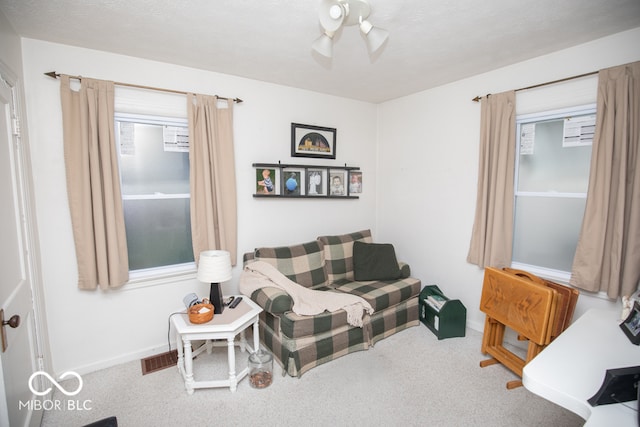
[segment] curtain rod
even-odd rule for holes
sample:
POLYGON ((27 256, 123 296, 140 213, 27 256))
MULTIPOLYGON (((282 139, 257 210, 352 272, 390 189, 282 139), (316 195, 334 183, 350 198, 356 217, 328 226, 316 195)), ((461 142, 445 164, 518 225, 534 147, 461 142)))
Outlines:
MULTIPOLYGON (((515 89, 515 92, 536 88, 544 86, 562 82, 571 80, 588 76, 593 75, 598 73, 598 71, 593 71, 595 72, 591 72, 556 80, 538 84, 526 87, 515 89)), ((471 100, 473 101, 478 102, 484 97, 488 97, 492 94, 488 94, 484 96, 477 96, 471 100)))
MULTIPOLYGON (((127 83, 118 82, 114 82, 115 85, 127 87, 131 87, 164 92, 180 94, 187 95, 189 92, 161 88, 127 83)), ((222 97, 215 95, 217 99, 225 100, 229 100, 233 101, 237 103, 241 103, 244 101, 239 98, 230 98, 222 97)), ((61 74, 54 71, 43 73, 52 78, 57 79, 61 74)), ((73 79, 82 80, 82 76, 68 76, 73 79)))

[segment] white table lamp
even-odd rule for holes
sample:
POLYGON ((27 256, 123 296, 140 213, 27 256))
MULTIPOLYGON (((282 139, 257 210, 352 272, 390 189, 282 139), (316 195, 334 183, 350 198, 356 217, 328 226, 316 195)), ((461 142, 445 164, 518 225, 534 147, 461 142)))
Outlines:
POLYGON ((232 269, 230 255, 229 251, 217 250, 208 250, 200 253, 197 276, 199 281, 211 284, 210 296, 209 298, 215 309, 214 313, 218 314, 222 313, 224 308, 223 301, 223 297, 220 283, 230 280, 232 276, 232 269))

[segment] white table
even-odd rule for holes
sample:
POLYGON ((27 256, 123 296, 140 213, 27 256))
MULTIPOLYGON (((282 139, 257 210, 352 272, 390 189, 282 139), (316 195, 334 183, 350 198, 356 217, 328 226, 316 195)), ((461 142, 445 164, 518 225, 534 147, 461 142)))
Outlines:
MULTIPOLYGON (((586 401, 599 390, 605 376, 605 370, 640 365, 640 346, 633 345, 619 327, 619 311, 591 309, 577 320, 527 365, 523 368, 523 384, 528 390, 577 414, 587 421, 585 426, 637 426, 637 412, 621 403, 593 407, 586 401)), ((635 408, 638 402, 632 401, 625 403, 635 408)))
POLYGON ((174 328, 178 358, 177 366, 184 379, 186 389, 188 394, 193 394, 194 389, 202 388, 229 387, 232 392, 236 391, 238 382, 248 374, 248 367, 236 375, 235 350, 236 344, 244 352, 248 347, 244 331, 253 324, 253 345, 252 352, 259 350, 259 323, 258 316, 263 309, 244 295, 241 302, 234 310, 226 306, 222 314, 215 314, 211 321, 201 324, 192 324, 189 320, 187 314, 178 314, 171 317, 172 324, 174 328), (228 379, 209 381, 195 381, 193 373, 193 358, 205 350, 210 354, 213 346, 212 340, 227 340, 229 373, 228 379), (195 340, 204 340, 207 342, 194 352, 191 343, 195 340), (242 335, 240 341, 236 343, 235 339, 238 334, 242 335))

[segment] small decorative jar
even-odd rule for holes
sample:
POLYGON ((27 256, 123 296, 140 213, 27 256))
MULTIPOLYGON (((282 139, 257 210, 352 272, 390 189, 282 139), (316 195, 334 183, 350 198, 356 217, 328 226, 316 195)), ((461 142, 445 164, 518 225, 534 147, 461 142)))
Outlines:
POLYGON ((259 350, 250 354, 248 360, 248 374, 251 387, 260 389, 268 387, 272 383, 273 377, 273 357, 269 352, 259 349, 259 350))

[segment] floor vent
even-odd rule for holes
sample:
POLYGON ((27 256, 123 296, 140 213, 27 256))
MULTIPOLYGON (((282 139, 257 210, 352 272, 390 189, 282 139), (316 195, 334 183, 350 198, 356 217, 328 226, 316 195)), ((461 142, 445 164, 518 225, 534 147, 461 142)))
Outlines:
POLYGON ((142 374, 144 375, 164 369, 171 366, 176 366, 177 360, 177 353, 176 349, 171 351, 148 357, 141 360, 142 374))

